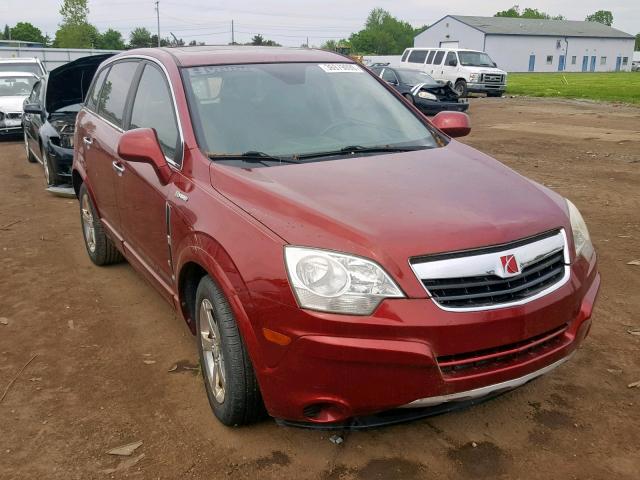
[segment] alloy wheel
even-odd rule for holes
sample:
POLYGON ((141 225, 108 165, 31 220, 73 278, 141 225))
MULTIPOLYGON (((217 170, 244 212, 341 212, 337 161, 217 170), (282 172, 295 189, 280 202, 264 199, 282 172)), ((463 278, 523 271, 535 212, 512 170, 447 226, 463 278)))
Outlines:
POLYGON ((217 402, 221 404, 224 402, 226 390, 225 362, 221 344, 221 340, 220 333, 210 300, 206 298, 202 300, 200 307, 200 340, 202 348, 205 377, 217 402))
POLYGON ((82 198, 81 207, 81 211, 82 225, 85 239, 87 247, 91 253, 94 253, 96 249, 96 240, 95 229, 93 221, 93 216, 91 208, 89 201, 88 194, 85 194, 82 198))

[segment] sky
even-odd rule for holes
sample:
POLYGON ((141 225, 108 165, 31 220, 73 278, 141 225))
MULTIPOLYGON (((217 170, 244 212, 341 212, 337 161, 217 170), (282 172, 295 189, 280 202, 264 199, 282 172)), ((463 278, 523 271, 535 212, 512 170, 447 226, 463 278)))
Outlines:
MULTIPOLYGON (((231 42, 231 21, 234 20, 235 42, 246 43, 257 33, 287 46, 298 46, 306 42, 307 36, 311 45, 318 46, 330 39, 344 38, 361 29, 370 10, 377 7, 385 8, 393 15, 417 27, 434 22, 448 14, 491 16, 498 11, 510 8, 515 2, 521 6, 535 8, 553 15, 562 14, 570 20, 583 20, 589 14, 601 9, 612 10, 614 18, 613 27, 634 35, 640 32, 640 0, 534 0, 527 2, 523 0, 459 0, 452 2, 421 0, 318 0, 160 0, 161 37, 168 37, 170 32, 186 41, 195 40, 209 44, 225 44, 231 42)), ((155 0, 89 0, 90 20, 101 32, 111 27, 121 31, 126 39, 132 29, 139 26, 148 28, 152 33, 156 32, 155 0)), ((59 12, 60 0, 0 0, 0 23, 13 25, 20 21, 29 21, 53 38, 60 20, 59 12)))

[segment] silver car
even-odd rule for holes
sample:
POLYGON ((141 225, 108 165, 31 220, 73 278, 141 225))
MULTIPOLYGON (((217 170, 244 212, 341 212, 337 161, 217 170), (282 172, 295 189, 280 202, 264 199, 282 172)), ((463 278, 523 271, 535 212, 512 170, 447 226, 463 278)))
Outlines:
POLYGON ((5 134, 18 133, 22 131, 23 103, 31 92, 33 85, 37 82, 38 78, 35 74, 27 72, 0 72, 0 134, 5 134))

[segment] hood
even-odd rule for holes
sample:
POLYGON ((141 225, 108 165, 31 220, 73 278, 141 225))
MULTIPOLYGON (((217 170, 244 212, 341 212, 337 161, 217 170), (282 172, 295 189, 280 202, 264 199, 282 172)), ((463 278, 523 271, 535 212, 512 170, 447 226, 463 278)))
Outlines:
POLYGON ((505 75, 508 73, 498 68, 492 67, 465 66, 464 68, 470 70, 471 70, 475 73, 481 73, 498 74, 505 75))
POLYGON ((247 169, 211 164, 211 180, 213 187, 291 244, 324 248, 352 253, 375 259, 384 265, 394 262, 406 266, 409 257, 500 244, 569 225, 565 203, 562 197, 518 174, 490 157, 456 141, 452 141, 445 147, 405 153, 368 156, 306 164, 247 169))
POLYGON ((45 106, 46 111, 50 113, 67 106, 76 104, 83 103, 94 75, 97 69, 102 62, 114 54, 102 54, 100 55, 90 56, 81 58, 61 66, 51 71, 48 76, 46 93, 45 106))
POLYGON ((5 112, 23 112, 23 104, 27 96, 0 96, 0 111, 5 112))

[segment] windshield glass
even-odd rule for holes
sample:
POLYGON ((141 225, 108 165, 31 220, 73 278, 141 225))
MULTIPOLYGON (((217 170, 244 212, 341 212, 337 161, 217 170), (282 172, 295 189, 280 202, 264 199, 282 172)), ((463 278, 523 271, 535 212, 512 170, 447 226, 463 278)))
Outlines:
POLYGON ((33 73, 37 75, 43 75, 37 63, 0 63, 0 72, 26 72, 33 73))
POLYGON ((32 76, 12 76, 8 77, 0 77, 0 96, 29 96, 33 86, 38 79, 32 76))
POLYGON ((493 62, 491 58, 485 53, 481 52, 469 52, 459 51, 458 54, 460 61, 460 63, 464 66, 494 67, 493 62))
POLYGON ((396 70, 397 75, 399 76, 402 83, 410 85, 417 85, 422 83, 433 84, 437 83, 431 76, 425 73, 417 71, 407 70, 396 70))
POLYGON ((62 107, 58 109, 51 113, 78 113, 82 107, 84 105, 80 103, 76 103, 76 104, 69 105, 62 107))
POLYGON ((435 147, 436 142, 430 130, 374 78, 358 66, 351 64, 284 63, 194 67, 185 69, 183 73, 188 92, 192 118, 201 148, 211 155, 239 154, 249 152, 259 152, 272 156, 289 157, 335 151, 351 146, 368 147, 426 148, 435 147))

